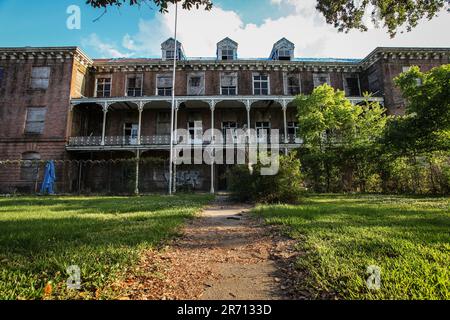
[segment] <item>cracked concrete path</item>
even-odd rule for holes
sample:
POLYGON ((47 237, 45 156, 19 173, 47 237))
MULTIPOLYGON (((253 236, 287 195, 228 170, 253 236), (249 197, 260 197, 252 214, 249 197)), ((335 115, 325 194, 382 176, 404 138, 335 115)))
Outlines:
POLYGON ((259 221, 248 214, 252 207, 248 205, 230 203, 226 196, 217 196, 215 201, 196 218, 183 229, 181 237, 175 239, 163 250, 154 250, 144 253, 139 269, 125 282, 129 289, 129 299, 165 299, 248 300, 252 299, 267 300, 290 298, 291 280, 287 279, 288 263, 296 254, 293 249, 293 241, 273 233, 259 221))

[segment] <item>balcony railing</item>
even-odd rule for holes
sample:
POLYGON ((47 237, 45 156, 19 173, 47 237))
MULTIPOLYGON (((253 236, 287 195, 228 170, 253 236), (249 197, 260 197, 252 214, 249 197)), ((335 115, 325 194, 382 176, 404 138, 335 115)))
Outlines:
MULTIPOLYGON (((70 137, 68 144, 69 147, 97 147, 102 146, 102 136, 79 136, 79 137, 70 137)), ((136 137, 124 136, 105 136, 104 142, 104 146, 138 146, 139 142, 136 137)), ((166 146, 170 144, 170 135, 153 135, 151 136, 142 136, 141 138, 140 145, 147 146, 151 145, 154 146, 166 146)), ((282 133, 279 137, 278 143, 283 144, 287 143, 290 144, 300 144, 302 143, 301 139, 292 135, 288 135, 288 138, 286 142, 282 133)), ((211 139, 200 139, 197 138, 193 139, 189 139, 188 144, 197 145, 206 145, 211 143, 211 139)), ((223 142, 216 139, 216 144, 235 144, 241 142, 236 138, 225 137, 223 142)), ((260 136, 255 138, 253 143, 273 143, 269 137, 260 136)))

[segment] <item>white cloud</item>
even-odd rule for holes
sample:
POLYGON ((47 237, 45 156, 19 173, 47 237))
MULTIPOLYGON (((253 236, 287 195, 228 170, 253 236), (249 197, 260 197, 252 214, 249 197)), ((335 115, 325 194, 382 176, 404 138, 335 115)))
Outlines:
MULTIPOLYGON (((347 34, 338 32, 331 26, 326 23, 324 18, 315 8, 316 0, 271 0, 274 5, 285 5, 293 7, 292 14, 276 19, 267 19, 260 25, 250 23, 246 25, 237 12, 215 6, 211 11, 197 10, 186 11, 179 9, 179 40, 183 43, 187 56, 214 56, 216 51, 216 43, 224 37, 228 36, 239 43, 239 57, 268 57, 273 44, 284 36, 296 44, 296 57, 364 57, 377 46, 448 46, 450 38, 446 32, 436 32, 436 30, 450 30, 450 20, 445 11, 438 17, 430 21, 425 20, 411 32, 399 35, 391 40, 385 29, 378 29, 372 28, 367 32, 352 31, 347 34)), ((169 14, 161 15, 151 21, 140 20, 139 25, 139 32, 133 35, 125 34, 121 45, 126 49, 133 52, 135 56, 160 56, 160 43, 174 34, 174 10, 170 7, 169 14)), ((109 50, 118 54, 120 50, 107 46, 102 48, 104 52, 109 50)))
POLYGON ((112 58, 129 57, 133 55, 133 53, 128 53, 122 52, 118 49, 116 45, 102 41, 96 33, 91 33, 88 38, 82 39, 81 46, 91 47, 95 49, 100 55, 100 56, 96 58, 112 58))

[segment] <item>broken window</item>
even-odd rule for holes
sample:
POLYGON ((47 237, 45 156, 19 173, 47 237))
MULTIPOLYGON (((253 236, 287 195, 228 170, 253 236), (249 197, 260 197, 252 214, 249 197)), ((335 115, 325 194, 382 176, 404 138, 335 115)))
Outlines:
POLYGON ((124 126, 124 137, 125 139, 124 144, 137 144, 138 138, 139 125, 136 123, 125 123, 124 126))
POLYGON ((158 112, 157 117, 157 135, 170 135, 171 131, 170 129, 171 119, 171 113, 167 111, 162 111, 164 112, 158 112))
POLYGON ((227 46, 226 46, 221 49, 221 59, 224 60, 234 60, 235 56, 235 49, 231 47, 227 46))
POLYGON ((286 89, 285 91, 286 95, 294 96, 299 94, 301 93, 300 82, 300 76, 297 74, 288 74, 286 77, 286 89))
POLYGON ((173 87, 172 75, 158 75, 157 78, 157 95, 160 96, 171 96, 172 94, 172 85, 173 87))
POLYGON ((32 182, 36 181, 38 179, 39 161, 41 158, 39 153, 35 152, 27 152, 23 154, 22 155, 22 160, 21 164, 20 173, 21 180, 32 182))
POLYGON ((237 123, 234 121, 226 121, 222 122, 222 134, 224 139, 226 143, 233 143, 237 141, 237 135, 236 131, 237 127, 237 123))
POLYGON ((27 108, 27 115, 25 129, 25 134, 42 134, 44 130, 46 113, 47 109, 42 107, 31 107, 27 108))
POLYGON ((201 114, 198 112, 193 112, 189 114, 188 121, 188 129, 191 143, 198 144, 202 144, 203 140, 203 136, 202 119, 201 114))
POLYGON ((111 96, 112 78, 110 77, 100 77, 96 79, 97 84, 96 87, 96 97, 109 97, 111 96))
POLYGON ((190 95, 204 95, 205 93, 204 77, 204 73, 192 73, 188 75, 188 87, 187 94, 190 95))
POLYGON ((328 73, 315 73, 313 74, 313 78, 314 88, 315 88, 324 84, 326 84, 331 85, 330 76, 328 73))
POLYGON ((374 70, 373 72, 368 75, 368 80, 369 88, 370 92, 371 92, 375 94, 379 93, 380 89, 380 82, 378 76, 374 70))
POLYGON ((254 75, 253 78, 254 95, 269 95, 269 76, 267 75, 257 74, 259 75, 254 75))
POLYGON ((359 77, 356 75, 344 75, 344 88, 346 96, 356 97, 361 95, 360 88, 359 77))
POLYGON ((221 74, 221 94, 224 95, 237 95, 237 73, 225 73, 221 74))
POLYGON ((278 50, 278 59, 281 60, 291 60, 291 55, 292 51, 289 49, 283 48, 278 50))
POLYGON ((126 94, 127 96, 136 97, 142 96, 143 75, 141 74, 139 75, 128 75, 126 81, 126 89, 127 87, 126 94))
POLYGON ((172 50, 166 50, 165 53, 165 59, 168 60, 173 60, 174 58, 174 52, 176 51, 172 50))
POLYGON ((31 82, 31 88, 34 89, 47 89, 49 85, 50 69, 50 67, 33 67, 32 69, 31 82))

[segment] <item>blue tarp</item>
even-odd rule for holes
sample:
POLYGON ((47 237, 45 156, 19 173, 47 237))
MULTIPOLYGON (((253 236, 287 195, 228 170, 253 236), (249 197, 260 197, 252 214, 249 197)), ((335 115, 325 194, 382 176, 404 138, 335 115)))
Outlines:
POLYGON ((54 194, 54 184, 56 179, 55 174, 55 169, 54 162, 52 161, 48 161, 45 167, 44 179, 41 188, 41 193, 45 194, 46 193, 50 194, 54 194))

